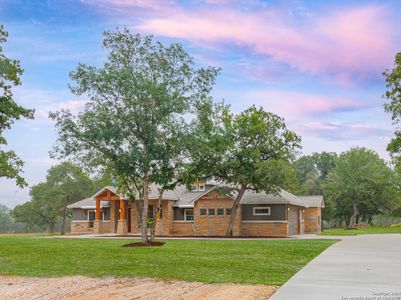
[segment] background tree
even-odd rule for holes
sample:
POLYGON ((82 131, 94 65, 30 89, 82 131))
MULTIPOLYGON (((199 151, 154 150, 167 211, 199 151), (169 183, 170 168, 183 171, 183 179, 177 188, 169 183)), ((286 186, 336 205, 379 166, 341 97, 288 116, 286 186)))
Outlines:
MULTIPOLYGON (((33 118, 33 110, 26 109, 16 103, 13 98, 12 87, 17 86, 21 84, 20 76, 22 75, 23 71, 18 60, 10 59, 4 55, 2 45, 7 39, 8 34, 0 24, 0 146, 8 144, 3 134, 6 129, 10 129, 14 121, 18 120, 22 117, 27 118, 33 118)), ((23 187, 27 185, 23 177, 21 176, 23 163, 13 151, 5 151, 0 149, 0 177, 15 179, 18 186, 23 187)))
POLYGON ((353 148, 340 155, 336 161, 336 166, 329 175, 326 187, 328 197, 335 203, 336 207, 337 213, 341 212, 343 217, 348 221, 348 226, 354 226, 360 217, 368 221, 374 215, 379 213, 381 209, 390 209, 394 204, 397 199, 395 195, 397 191, 392 171, 378 155, 376 152, 363 148, 353 148))
POLYGON ((329 173, 335 166, 335 161, 337 157, 336 153, 323 152, 319 153, 314 152, 310 155, 303 156, 295 161, 294 166, 296 174, 299 184, 299 188, 297 193, 303 195, 323 195, 324 183, 329 173))
POLYGON ((285 187, 294 182, 295 178, 290 162, 294 159, 296 149, 300 147, 300 137, 293 132, 287 129, 283 119, 275 114, 265 111, 261 108, 251 107, 237 115, 232 115, 225 106, 215 107, 210 104, 200 116, 198 123, 200 127, 198 134, 199 140, 194 145, 193 159, 200 173, 214 178, 225 186, 233 188, 236 194, 231 215, 228 223, 226 235, 232 236, 233 226, 237 210, 244 193, 248 190, 270 193, 278 193, 280 189, 285 187), (212 113, 212 109, 218 109, 221 113, 212 113))
POLYGON ((0 233, 8 233, 13 229, 14 225, 14 220, 11 214, 11 211, 7 206, 0 204, 0 233))
POLYGON ((28 201, 24 203, 16 206, 12 211, 12 216, 14 217, 15 221, 24 224, 25 228, 25 233, 28 233, 33 232, 32 231, 35 226, 41 228, 43 225, 40 218, 38 218, 37 214, 34 212, 31 201, 28 201))
POLYGON ((60 208, 62 218, 61 235, 64 235, 66 230, 66 223, 68 215, 67 205, 78 201, 93 195, 99 188, 95 182, 90 179, 86 174, 84 174, 80 168, 68 162, 64 162, 52 167, 48 170, 46 179, 50 192, 59 202, 58 204, 60 208))
POLYGON ((35 215, 39 224, 43 224, 46 226, 48 233, 54 233, 57 219, 60 215, 60 210, 61 196, 57 190, 52 186, 46 182, 45 182, 32 186, 30 191, 31 201, 31 214, 35 215))
POLYGON ((152 36, 133 35, 126 29, 121 31, 105 32, 103 46, 108 52, 107 60, 102 68, 93 67, 80 64, 75 71, 71 73, 71 77, 77 84, 70 89, 75 95, 87 94, 90 100, 84 112, 75 117, 69 111, 60 111, 49 115, 55 120, 59 136, 54 150, 58 157, 75 159, 76 162, 92 170, 99 169, 109 169, 113 170, 129 199, 133 200, 139 197, 143 199, 141 223, 142 242, 147 243, 148 192, 150 184, 157 183, 170 159, 169 148, 177 143, 177 139, 181 140, 191 114, 196 104, 208 98, 219 70, 212 68, 195 69, 193 60, 179 44, 164 45, 158 42, 154 42, 152 36))

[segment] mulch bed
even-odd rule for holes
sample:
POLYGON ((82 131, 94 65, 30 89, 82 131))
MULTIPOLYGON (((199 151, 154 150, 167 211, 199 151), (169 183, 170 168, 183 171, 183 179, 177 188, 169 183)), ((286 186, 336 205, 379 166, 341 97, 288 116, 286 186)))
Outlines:
POLYGON ((154 241, 155 242, 146 242, 148 243, 137 242, 129 243, 122 246, 123 247, 147 247, 162 246, 166 243, 162 242, 158 242, 154 241))

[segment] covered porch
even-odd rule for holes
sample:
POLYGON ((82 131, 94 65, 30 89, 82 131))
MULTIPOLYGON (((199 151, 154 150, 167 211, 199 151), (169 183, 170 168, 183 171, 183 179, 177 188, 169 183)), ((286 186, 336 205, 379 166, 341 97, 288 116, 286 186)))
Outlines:
POLYGON ((94 234, 109 233, 126 234, 132 232, 132 224, 131 203, 124 198, 120 195, 118 195, 113 187, 106 187, 94 195, 96 203, 95 214, 95 218, 93 222, 93 230, 94 234), (108 200, 109 206, 109 220, 105 220, 104 215, 104 211, 105 207, 100 203, 108 200))

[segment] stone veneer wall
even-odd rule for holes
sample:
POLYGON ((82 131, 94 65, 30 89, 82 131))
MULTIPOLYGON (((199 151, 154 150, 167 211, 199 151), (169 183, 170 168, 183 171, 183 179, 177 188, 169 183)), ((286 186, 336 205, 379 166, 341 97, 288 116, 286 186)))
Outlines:
POLYGON ((172 225, 171 235, 176 236, 193 236, 194 234, 194 222, 184 221, 174 221, 172 225))
POLYGON ((242 221, 240 229, 240 235, 246 237, 284 237, 288 236, 288 225, 287 221, 274 222, 272 221, 242 221))
POLYGON ((87 221, 72 221, 71 226, 71 233, 74 234, 91 233, 93 232, 93 228, 89 228, 89 222, 87 221))
POLYGON ((305 233, 320 233, 321 231, 321 208, 307 208, 304 213, 305 227, 305 233))
MULTIPOLYGON (((199 199, 195 202, 194 213, 194 235, 205 236, 224 236, 226 232, 227 226, 230 216, 225 214, 227 208, 232 208, 232 204, 233 200, 225 195, 219 196, 212 192, 207 195, 199 199), (213 216, 205 215, 204 216, 200 215, 200 208, 208 209, 214 207, 216 215, 213 216), (224 215, 221 216, 217 215, 217 208, 224 208, 224 215)), ((239 235, 238 227, 241 216, 241 211, 239 208, 237 211, 236 220, 233 232, 234 235, 239 235)))

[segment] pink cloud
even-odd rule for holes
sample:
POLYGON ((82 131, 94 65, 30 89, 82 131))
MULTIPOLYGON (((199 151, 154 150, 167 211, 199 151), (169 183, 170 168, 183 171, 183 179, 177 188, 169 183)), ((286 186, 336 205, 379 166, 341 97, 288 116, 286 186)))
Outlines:
POLYGON ((38 109, 35 113, 35 119, 48 119, 48 115, 51 110, 53 112, 64 109, 65 110, 69 110, 74 114, 76 114, 82 111, 85 105, 88 101, 89 100, 69 100, 61 102, 50 104, 42 108, 38 109))
POLYGON ((342 123, 336 122, 311 122, 296 126, 295 129, 298 133, 305 135, 313 136, 326 139, 327 140, 355 140, 368 139, 373 137, 383 139, 387 141, 392 134, 393 133, 389 130, 363 123, 354 123, 346 122, 342 123))
POLYGON ((253 53, 266 56, 278 62, 287 64, 299 71, 315 74, 327 74, 343 84, 348 84, 355 79, 363 79, 382 72, 390 63, 395 52, 395 27, 388 19, 388 12, 385 7, 374 5, 370 5, 348 9, 339 10, 318 16, 309 16, 301 22, 293 19, 290 15, 279 10, 275 10, 271 7, 258 10, 242 11, 227 7, 212 9, 192 9, 176 8, 161 16, 157 14, 137 25, 133 26, 134 29, 151 33, 188 40, 205 45, 221 46, 234 45, 250 49, 253 53))
POLYGON ((262 105, 266 110, 271 111, 283 117, 287 120, 294 121, 312 116, 317 116, 329 113, 338 112, 351 111, 365 108, 366 105, 355 99, 319 95, 293 91, 267 90, 256 90, 244 94, 241 98, 246 105, 256 104, 257 105, 262 105))

